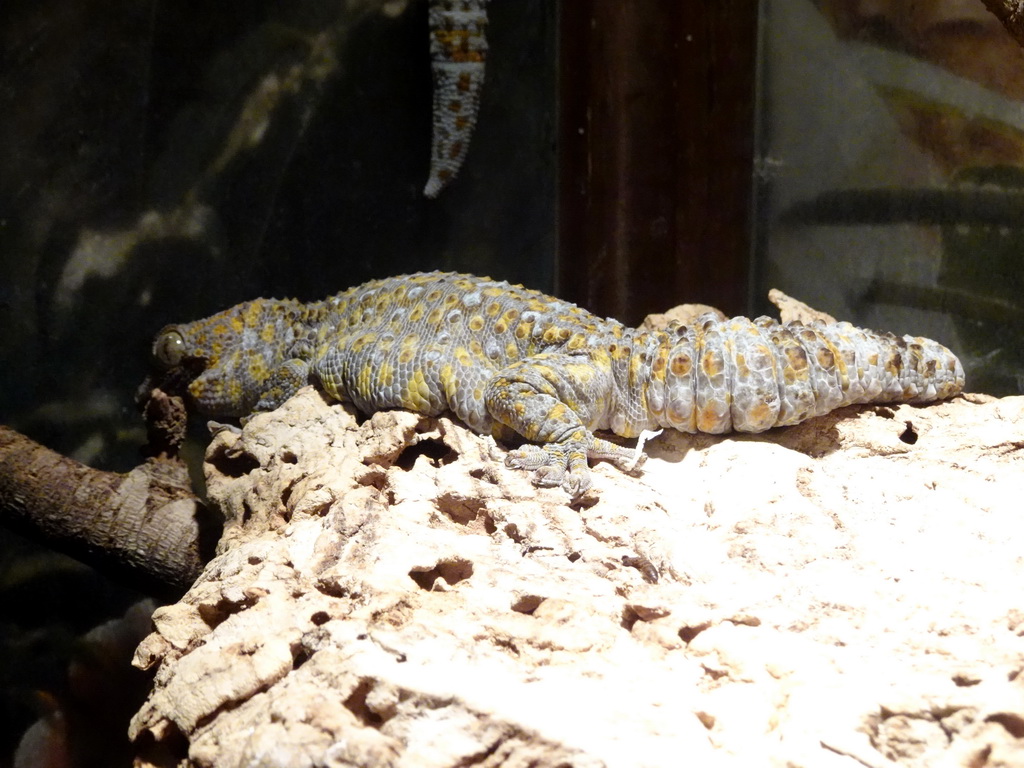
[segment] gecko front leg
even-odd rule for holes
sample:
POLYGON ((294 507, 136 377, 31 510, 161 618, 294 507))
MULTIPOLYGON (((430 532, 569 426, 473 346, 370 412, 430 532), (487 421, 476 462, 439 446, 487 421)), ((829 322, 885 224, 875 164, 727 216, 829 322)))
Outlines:
POLYGON ((538 354, 514 363, 491 379, 484 392, 486 406, 493 419, 534 443, 510 451, 506 459, 506 466, 534 472, 534 484, 544 487, 561 487, 573 498, 583 495, 591 486, 589 459, 610 460, 622 469, 638 465, 635 452, 595 436, 591 429, 608 406, 608 383, 602 371, 586 355, 538 354))

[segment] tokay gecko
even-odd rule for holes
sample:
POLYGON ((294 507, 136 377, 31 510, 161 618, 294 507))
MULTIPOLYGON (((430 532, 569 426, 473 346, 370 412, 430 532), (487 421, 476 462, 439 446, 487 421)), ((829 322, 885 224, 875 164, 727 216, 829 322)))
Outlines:
POLYGON ((755 432, 797 423, 848 404, 899 401, 924 402, 951 397, 962 390, 965 375, 957 358, 945 347, 928 339, 877 333, 845 323, 781 324, 769 318, 720 320, 707 314, 689 325, 673 324, 663 331, 636 330, 611 319, 602 319, 575 305, 520 286, 464 274, 430 272, 371 281, 319 302, 256 299, 199 321, 163 328, 153 345, 154 361, 162 381, 185 388, 192 407, 210 417, 241 417, 275 408, 311 381, 336 400, 350 402, 364 414, 390 408, 406 408, 429 416, 451 412, 474 430, 506 441, 519 436, 529 442, 507 454, 507 466, 534 471, 536 485, 560 486, 574 498, 590 488, 588 459, 607 459, 624 468, 632 466, 636 452, 594 435, 595 430, 608 430, 627 438, 664 426, 686 432, 755 432))

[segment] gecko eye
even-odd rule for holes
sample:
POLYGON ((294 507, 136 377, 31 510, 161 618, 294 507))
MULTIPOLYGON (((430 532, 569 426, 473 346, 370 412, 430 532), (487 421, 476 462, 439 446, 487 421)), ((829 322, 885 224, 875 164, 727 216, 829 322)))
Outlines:
POLYGON ((166 370, 177 366, 184 356, 185 348, 185 342, 181 333, 174 326, 163 330, 158 336, 153 345, 153 358, 157 365, 166 370))

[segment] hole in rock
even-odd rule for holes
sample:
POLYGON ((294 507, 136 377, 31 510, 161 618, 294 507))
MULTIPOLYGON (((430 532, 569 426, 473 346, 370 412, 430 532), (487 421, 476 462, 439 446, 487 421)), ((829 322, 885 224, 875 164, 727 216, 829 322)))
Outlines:
MULTIPOLYGON (((289 482, 282 491, 281 498, 283 509, 287 509, 293 490, 295 486, 295 482, 289 482)), ((287 520, 291 516, 286 513, 282 516, 287 520)))
POLYGON ((703 726, 707 729, 710 730, 715 727, 716 719, 712 714, 702 710, 699 710, 694 713, 703 726))
POLYGON ((981 682, 980 678, 972 674, 956 674, 952 676, 952 680, 957 687, 969 687, 977 685, 981 682))
POLYGON ((904 431, 900 434, 899 439, 906 444, 913 445, 918 441, 918 434, 911 421, 906 421, 904 431))
POLYGON ((151 730, 142 729, 134 744, 135 756, 145 764, 157 766, 174 766, 186 764, 188 754, 189 741, 175 724, 167 719, 163 724, 159 741, 155 739, 151 730))
POLYGON ((384 723, 383 718, 367 706, 367 698, 373 687, 372 681, 364 679, 357 686, 349 696, 343 702, 345 707, 355 715, 357 719, 365 725, 376 728, 380 727, 384 723))
POLYGON ((544 599, 542 596, 529 594, 518 597, 511 605, 511 609, 516 612, 526 614, 531 616, 544 599))
POLYGON ((631 631, 633 627, 640 619, 639 613, 627 606, 623 607, 622 614, 620 621, 620 626, 627 631, 631 631))
POLYGON ((426 439, 404 449, 395 462, 395 465, 406 471, 411 470, 419 456, 426 456, 434 466, 442 466, 457 461, 458 455, 440 440, 432 439, 426 439))
POLYGON ((256 469, 260 466, 257 460, 247 453, 237 452, 229 455, 227 451, 219 451, 210 456, 208 460, 219 473, 230 478, 239 478, 256 469))
POLYGON ((600 497, 591 492, 570 501, 568 505, 572 509, 577 512, 590 509, 599 503, 600 497))
POLYGON ((470 561, 459 558, 438 561, 436 565, 430 568, 413 568, 408 574, 423 590, 434 591, 438 579, 442 579, 449 587, 468 578, 473 575, 473 567, 470 561))
POLYGON ((255 605, 258 600, 253 596, 249 596, 239 602, 232 601, 222 598, 214 603, 199 603, 196 607, 197 612, 202 620, 210 629, 214 629, 233 614, 239 613, 255 605))
POLYGON ((310 617, 310 621, 317 626, 321 626, 326 623, 330 620, 330 616, 327 612, 323 611, 317 611, 310 617))
POLYGON ((314 585, 316 590, 322 594, 336 598, 357 598, 360 596, 358 592, 351 589, 349 585, 340 580, 337 574, 329 574, 318 579, 314 585))
POLYGON ((439 496, 437 500, 439 510, 460 525, 476 527, 486 527, 489 522, 492 530, 495 526, 486 513, 480 513, 487 506, 483 500, 476 498, 470 498, 460 495, 445 493, 439 496))
POLYGON ((1017 739, 1024 738, 1024 718, 1015 713, 1009 712, 1001 712, 992 714, 985 718, 985 722, 992 722, 1000 725, 1013 737, 1017 739))
POLYGON ((358 477, 357 482, 361 485, 367 487, 372 487, 378 490, 383 490, 387 481, 387 475, 385 470, 380 467, 372 467, 358 477))
POLYGON ((295 464, 298 462, 298 458, 296 454, 291 450, 285 449, 280 453, 280 458, 283 463, 291 464, 295 464))
POLYGON ((308 649, 300 645, 297 649, 292 651, 293 658, 292 669, 293 671, 298 669, 310 659, 312 655, 308 649))
POLYGON ((678 630, 678 635, 683 641, 688 644, 699 634, 710 626, 710 623, 702 623, 694 626, 684 626, 678 630))
POLYGON ((724 669, 720 669, 712 668, 706 665, 701 665, 705 673, 713 680, 718 680, 728 675, 728 671, 724 669))

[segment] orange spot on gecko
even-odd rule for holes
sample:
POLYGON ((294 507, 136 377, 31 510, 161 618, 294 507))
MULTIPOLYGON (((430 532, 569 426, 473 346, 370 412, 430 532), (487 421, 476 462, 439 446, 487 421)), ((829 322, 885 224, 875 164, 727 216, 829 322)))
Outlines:
POLYGON ((720 354, 711 350, 706 349, 704 354, 701 358, 701 368, 708 377, 714 377, 719 375, 724 372, 724 360, 720 354))
POLYGON ((689 355, 685 354, 677 354, 672 360, 670 368, 671 373, 675 376, 680 377, 688 376, 692 370, 692 361, 689 355))
POLYGON ((807 356, 805 351, 802 347, 796 346, 787 346, 784 351, 790 367, 798 374, 806 371, 809 365, 807 356))

